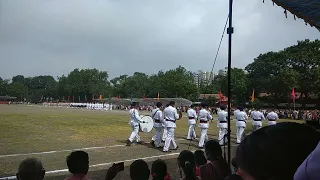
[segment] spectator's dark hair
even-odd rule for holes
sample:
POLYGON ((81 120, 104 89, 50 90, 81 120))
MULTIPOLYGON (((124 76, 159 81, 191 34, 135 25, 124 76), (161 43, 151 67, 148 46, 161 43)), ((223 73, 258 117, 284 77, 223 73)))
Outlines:
POLYGON ((194 155, 191 151, 187 150, 184 150, 179 154, 178 159, 178 166, 182 168, 184 173, 186 177, 186 180, 194 180, 196 177, 195 170, 195 166, 194 155))
POLYGON ((144 160, 139 159, 139 160, 134 161, 130 166, 130 176, 131 180, 148 180, 150 175, 150 171, 147 164, 144 160))
POLYGON ((196 150, 194 154, 196 166, 197 164, 198 166, 203 165, 207 163, 207 160, 205 156, 203 151, 201 150, 196 150))
POLYGON ((243 111, 244 108, 242 107, 237 108, 240 110, 238 111, 243 111))
POLYGON ((241 176, 234 174, 228 176, 223 180, 242 180, 241 176))
POLYGON ((154 161, 152 165, 151 172, 153 179, 154 180, 163 180, 167 174, 167 168, 166 164, 164 160, 159 159, 155 161, 154 161))
POLYGON ((231 162, 233 167, 237 169, 238 169, 238 164, 237 159, 238 158, 234 157, 231 162))
POLYGON ((252 133, 243 140, 237 150, 237 157, 239 168, 247 173, 255 179, 264 180, 280 180, 293 179, 294 174, 299 166, 316 147, 320 139, 320 133, 307 125, 295 123, 287 122, 285 123, 279 123, 275 125, 262 128, 252 133))
POLYGON ((175 104, 175 102, 174 101, 170 101, 169 104, 170 106, 174 106, 175 104))
POLYGON ((220 108, 221 110, 225 110, 226 108, 226 106, 225 105, 221 105, 220 108))
POLYGON ((189 107, 194 108, 195 106, 195 104, 191 104, 191 106, 189 107))
POLYGON ((89 169, 89 157, 87 153, 83 151, 74 151, 68 156, 67 157, 66 162, 67 160, 67 165, 70 173, 75 174, 84 174, 86 175, 89 169))
POLYGON ((45 174, 45 170, 43 167, 42 163, 39 159, 35 158, 26 158, 28 159, 24 159, 19 165, 18 172, 16 175, 17 179, 20 180, 36 180, 34 179, 40 180, 44 179, 45 174))
POLYGON ((214 140, 209 140, 205 145, 205 151, 207 156, 209 160, 222 159, 222 150, 220 145, 218 141, 214 140))
POLYGON ((170 106, 168 105, 170 104, 166 104, 166 107, 170 106))
POLYGON ((156 105, 159 109, 162 105, 162 103, 161 102, 157 102, 156 105))

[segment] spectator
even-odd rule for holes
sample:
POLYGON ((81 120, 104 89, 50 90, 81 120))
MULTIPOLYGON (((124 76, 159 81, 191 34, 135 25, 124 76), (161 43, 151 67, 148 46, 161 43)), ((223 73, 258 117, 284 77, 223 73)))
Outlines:
POLYGON ((135 160, 130 166, 130 176, 131 180, 148 180, 150 175, 150 171, 147 164, 144 160, 135 160))
POLYGON ((194 154, 196 166, 200 166, 199 167, 206 164, 207 162, 207 160, 205 156, 203 151, 201 150, 196 150, 194 154))
POLYGON ((237 158, 239 167, 238 172, 244 180, 258 179, 261 180, 282 180, 293 179, 294 174, 299 166, 316 147, 320 139, 320 133, 307 125, 287 122, 288 123, 282 123, 272 126, 265 127, 247 136, 237 149, 237 158))
POLYGON ((73 151, 67 158, 67 164, 69 171, 69 172, 73 174, 71 177, 66 178, 66 180, 87 180, 87 178, 86 176, 88 172, 89 168, 89 157, 87 153, 83 151, 73 151))
POLYGON ((194 154, 196 167, 196 175, 199 176, 200 176, 200 168, 201 166, 206 164, 207 162, 207 160, 205 156, 203 151, 201 150, 196 150, 194 154))
POLYGON ((207 157, 208 163, 201 167, 200 170, 202 180, 213 180, 211 179, 218 180, 224 180, 227 176, 231 174, 231 171, 229 166, 226 161, 222 156, 222 151, 218 141, 213 140, 209 140, 205 145, 205 152, 207 157))
POLYGON ((178 159, 178 164, 180 171, 180 177, 184 180, 198 180, 202 178, 197 177, 196 174, 195 160, 194 155, 191 151, 187 150, 184 150, 179 154, 178 159))
POLYGON ((304 161, 299 167, 296 172, 294 176, 294 180, 319 180, 320 178, 320 142, 319 142, 316 148, 304 161))
POLYGON ((233 158, 231 162, 234 169, 234 174, 239 175, 238 170, 238 165, 236 157, 234 158, 233 158))
POLYGON ((154 180, 169 180, 171 179, 168 173, 167 172, 167 167, 165 161, 164 161, 160 159, 159 159, 155 161, 154 161, 152 165, 151 172, 153 179, 154 180))
POLYGON ((45 173, 45 171, 42 164, 40 160, 35 158, 27 158, 21 162, 18 169, 18 173, 16 175, 17 179, 20 180, 40 180, 44 179, 45 173))

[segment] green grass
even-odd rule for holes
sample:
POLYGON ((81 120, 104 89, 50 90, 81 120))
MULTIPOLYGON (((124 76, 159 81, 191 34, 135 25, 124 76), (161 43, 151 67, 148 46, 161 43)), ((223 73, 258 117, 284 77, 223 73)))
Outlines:
MULTIPOLYGON (((32 107, 12 105, 0 105, 0 145, 1 143, 0 155, 4 155, 11 154, 73 149, 88 147, 107 146, 123 144, 129 136, 131 132, 131 128, 128 123, 129 119, 128 112, 124 111, 103 112, 97 111, 60 108, 32 107)), ((112 148, 88 150, 90 157, 90 163, 95 164, 141 157, 157 155, 162 153, 152 148, 137 146, 131 146, 133 147, 112 148)), ((61 152, 52 154, 32 155, 41 159, 44 163, 47 170, 54 170, 66 168, 65 161, 65 157, 71 152, 61 152)), ((23 159, 30 156, 17 156, 15 157, 4 157, 0 158, 0 176, 10 175, 14 174, 19 163, 23 159)), ((176 139, 185 138, 187 133, 188 127, 186 116, 177 122, 176 139)), ((218 132, 217 126, 217 121, 213 121, 210 125, 208 133, 209 138, 217 138, 218 132)), ((151 133, 141 133, 141 137, 143 141, 149 142, 155 131, 151 133)), ((235 123, 231 122, 232 138, 235 138, 235 123)), ((247 132, 251 131, 251 124, 247 123, 247 132)), ((188 142, 181 143, 179 144, 187 148, 188 142)), ((200 131, 197 126, 196 132, 199 137, 200 131)), ((140 114, 151 114, 148 112, 144 112, 140 114)))

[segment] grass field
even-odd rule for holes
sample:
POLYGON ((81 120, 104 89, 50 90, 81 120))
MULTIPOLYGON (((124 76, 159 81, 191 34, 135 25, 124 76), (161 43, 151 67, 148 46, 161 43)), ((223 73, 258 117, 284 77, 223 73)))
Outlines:
MULTIPOLYGON (((42 160, 49 175, 63 174, 67 173, 65 159, 71 150, 85 148, 84 150, 89 153, 90 159, 90 171, 105 169, 111 162, 120 161, 125 161, 127 166, 133 160, 139 158, 144 158, 148 161, 157 158, 171 159, 177 155, 181 150, 188 148, 189 141, 185 140, 188 126, 186 117, 177 122, 176 139, 180 148, 170 154, 166 154, 157 149, 151 148, 149 144, 141 145, 133 145, 130 147, 125 147, 125 142, 131 132, 131 128, 128 124, 128 112, 124 111, 111 111, 105 112, 66 108, 45 107, 39 106, 0 105, 0 120, 1 124, 0 129, 0 142, 1 146, 0 153, 0 177, 11 176, 15 174, 19 163, 27 157, 36 157, 42 160)), ((218 131, 215 120, 210 126, 208 133, 209 138, 217 138, 218 131)), ((141 133, 141 137, 142 141, 149 142, 155 131, 151 133, 141 133)), ((235 123, 232 121, 232 143, 235 143, 235 123)), ((196 141, 191 144, 191 150, 195 150, 198 142, 196 141)), ((247 132, 251 130, 251 126, 249 123, 247 127, 247 132)), ((197 128, 196 132, 199 137, 199 128, 197 128)), ((141 114, 151 114, 148 112, 142 112, 141 114)))

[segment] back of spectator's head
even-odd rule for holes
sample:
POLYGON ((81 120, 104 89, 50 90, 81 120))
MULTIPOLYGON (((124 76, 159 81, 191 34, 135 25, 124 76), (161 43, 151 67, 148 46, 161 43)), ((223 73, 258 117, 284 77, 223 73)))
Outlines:
POLYGON ((178 165, 183 171, 185 175, 186 179, 187 180, 196 178, 195 177, 195 164, 194 155, 191 151, 187 150, 184 150, 179 154, 178 159, 178 165))
POLYGON ((174 101, 170 101, 169 104, 170 106, 174 106, 175 104, 175 102, 174 101))
POLYGON ((157 102, 156 105, 159 109, 162 105, 162 103, 161 102, 157 102))
POLYGON ((221 110, 225 110, 226 108, 226 106, 225 105, 221 105, 220 108, 221 110))
POLYGON ((209 140, 205 145, 205 150, 207 157, 208 161, 209 160, 221 159, 222 157, 222 150, 220 145, 218 141, 214 140, 209 140))
POLYGON ((36 158, 27 158, 20 163, 19 167, 18 172, 16 175, 17 179, 20 180, 40 180, 44 179, 45 173, 45 171, 42 164, 40 160, 36 158))
POLYGON ((75 174, 82 174, 86 175, 89 169, 89 157, 87 153, 83 151, 74 151, 68 156, 67 157, 67 165, 70 173, 75 174))
POLYGON ((191 104, 190 107, 190 108, 194 108, 195 106, 195 104, 191 104))
POLYGON ((237 169, 238 169, 238 164, 236 156, 235 158, 233 158, 231 162, 233 167, 237 169))
POLYGON ((163 180, 167 174, 167 167, 165 161, 164 161, 160 159, 157 160, 152 163, 151 173, 154 180, 163 180))
POLYGON ((285 123, 279 123, 276 125, 262 128, 252 133, 243 140, 237 150, 237 160, 239 167, 239 172, 243 179, 276 180, 282 180, 293 179, 294 174, 299 166, 316 147, 320 139, 320 133, 307 125, 287 122, 285 123))
POLYGON ((242 107, 237 108, 241 111, 243 111, 244 108, 242 107))
POLYGON ((241 176, 234 174, 228 176, 223 180, 242 180, 241 176))
POLYGON ((196 165, 203 165, 207 163, 207 161, 203 151, 201 150, 196 150, 194 154, 195 160, 196 165))
POLYGON ((144 160, 139 159, 139 160, 134 161, 130 166, 130 176, 131 180, 148 180, 150 175, 150 171, 147 164, 144 160))

